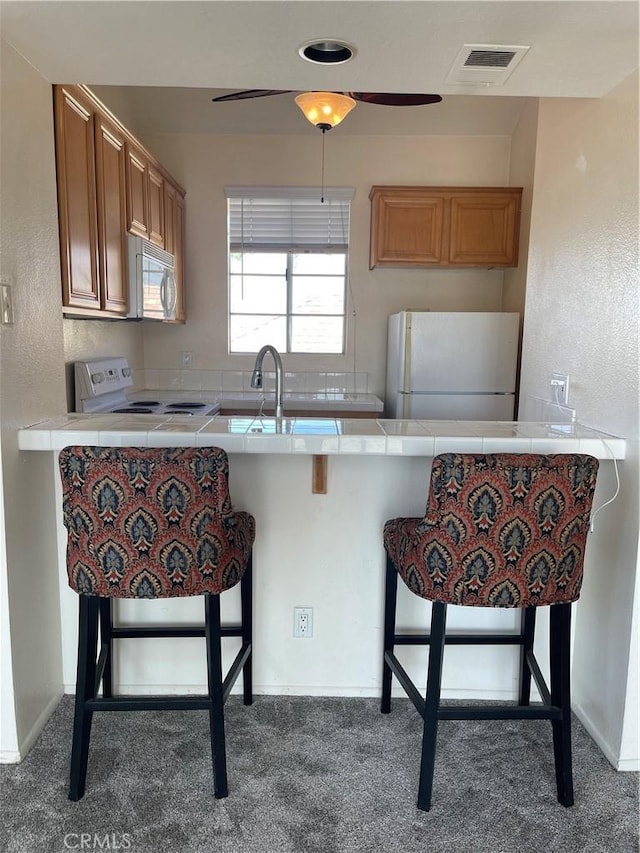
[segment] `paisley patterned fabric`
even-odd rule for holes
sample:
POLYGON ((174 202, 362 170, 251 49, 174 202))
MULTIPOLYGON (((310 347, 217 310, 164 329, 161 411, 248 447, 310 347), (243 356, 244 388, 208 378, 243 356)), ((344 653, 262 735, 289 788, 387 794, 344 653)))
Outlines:
POLYGON ((598 466, 596 458, 584 455, 495 454, 491 455, 445 454, 435 457, 425 518, 395 518, 384 526, 384 547, 404 582, 417 596, 458 605, 517 608, 575 601, 579 596, 582 582, 584 554, 598 466))
POLYGON ((255 536, 254 518, 245 512, 233 512, 229 492, 229 469, 227 454, 219 448, 169 448, 165 449, 90 447, 66 447, 60 453, 59 464, 63 488, 63 520, 68 533, 67 566, 69 584, 78 594, 120 598, 154 598, 217 594, 237 584, 244 574, 255 536))

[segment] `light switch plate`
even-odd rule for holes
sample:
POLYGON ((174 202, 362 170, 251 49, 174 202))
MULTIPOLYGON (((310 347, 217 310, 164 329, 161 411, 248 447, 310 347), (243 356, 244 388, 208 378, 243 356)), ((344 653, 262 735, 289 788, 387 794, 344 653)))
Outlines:
POLYGON ((0 325, 12 325, 14 322, 12 293, 12 287, 9 279, 3 276, 0 280, 0 325))

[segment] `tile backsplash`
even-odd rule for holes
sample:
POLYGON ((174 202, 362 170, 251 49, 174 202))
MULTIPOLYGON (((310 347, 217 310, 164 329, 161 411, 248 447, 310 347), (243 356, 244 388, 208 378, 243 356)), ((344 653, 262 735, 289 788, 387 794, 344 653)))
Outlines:
MULTIPOLYGON (((144 369, 134 371, 134 382, 137 389, 159 390, 228 391, 250 391, 252 371, 212 370, 186 369, 182 370, 166 369, 144 369)), ((283 383, 285 392, 314 393, 368 393, 368 372, 331 372, 285 371, 283 383)), ((263 375, 264 390, 273 391, 275 384, 275 372, 265 371, 263 375)))

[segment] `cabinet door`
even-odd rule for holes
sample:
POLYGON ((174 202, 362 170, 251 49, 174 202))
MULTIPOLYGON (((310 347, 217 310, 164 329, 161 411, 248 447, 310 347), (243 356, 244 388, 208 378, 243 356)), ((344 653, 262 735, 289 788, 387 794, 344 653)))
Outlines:
POLYGON ((149 235, 148 227, 149 209, 149 203, 148 190, 149 182, 148 161, 143 152, 130 142, 126 147, 127 183, 127 231, 132 234, 143 237, 148 239, 149 235))
POLYGON ((174 219, 175 237, 174 253, 175 261, 176 293, 176 323, 184 323, 187 317, 186 304, 185 281, 185 277, 184 273, 185 269, 185 208, 184 199, 180 193, 176 193, 176 214, 174 219))
POLYGON ((185 204, 184 199, 180 193, 176 193, 175 202, 174 232, 175 240, 174 247, 176 294, 177 294, 175 323, 184 323, 186 319, 185 271, 185 204))
POLYGON ((492 192, 454 196, 451 200, 451 235, 449 253, 449 263, 461 266, 516 266, 518 258, 518 245, 521 191, 512 192, 496 191, 492 192))
POLYGON ((175 254, 175 227, 177 190, 167 181, 165 181, 164 213, 165 215, 165 226, 164 230, 165 236, 165 250, 171 254, 175 254))
POLYGON ((74 87, 60 87, 54 89, 56 152, 63 306, 86 309, 100 309, 98 269, 94 135, 94 114, 91 106, 74 87))
POLYGON ((380 194, 372 198, 372 210, 370 260, 370 267, 387 265, 396 267, 437 265, 442 262, 443 252, 445 209, 444 198, 435 196, 427 197, 422 194, 402 190, 388 194, 380 194))
POLYGON ((148 229, 148 237, 150 241, 162 248, 165 248, 165 213, 164 209, 165 195, 165 182, 163 176, 150 164, 148 168, 149 206, 148 229))
POLYGON ((98 113, 96 117, 95 139, 96 155, 96 175, 98 227, 98 249, 102 304, 102 310, 126 315, 128 299, 127 274, 125 150, 124 139, 112 122, 98 113))

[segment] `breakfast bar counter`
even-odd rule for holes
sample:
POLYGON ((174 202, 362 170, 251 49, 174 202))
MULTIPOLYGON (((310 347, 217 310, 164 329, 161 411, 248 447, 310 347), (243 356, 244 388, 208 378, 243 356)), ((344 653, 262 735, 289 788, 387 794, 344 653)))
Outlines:
MULTIPOLYGON (((64 445, 144 446, 220 446, 230 456, 230 490, 234 507, 251 513, 257 519, 254 558, 254 693, 336 696, 380 696, 384 574, 383 524, 391 517, 424 515, 432 458, 440 452, 495 452, 588 453, 601 459, 594 507, 602 507, 616 492, 619 464, 625 455, 625 440, 578 424, 448 421, 409 421, 380 419, 211 417, 151 415, 71 414, 20 429, 18 443, 22 451, 45 452, 51 459, 41 472, 56 502, 56 541, 51 544, 52 570, 58 572, 64 690, 74 692, 77 631, 77 595, 66 585, 66 542, 57 456, 64 445), (294 607, 312 607, 312 636, 304 638, 293 637, 294 607), (316 463, 322 462, 323 488, 316 489, 316 463)), ((125 639, 117 650, 115 687, 123 693, 203 692, 206 668, 202 644, 196 637, 179 640, 137 641, 135 656, 125 639)), ((514 698, 518 675, 518 654, 512 648, 483 646, 472 649, 450 647, 442 695, 457 698, 514 698)), ((574 708, 588 726, 589 711, 581 709, 581 685, 590 681, 594 642, 608 627, 593 615, 598 612, 598 586, 590 582, 609 570, 601 557, 615 535, 611 513, 605 507, 588 539, 584 592, 575 609, 574 708)), ((119 623, 173 622, 191 624, 202 622, 201 598, 116 602, 119 623)), ((451 606, 448 621, 450 628, 488 631, 517 629, 518 611, 451 606)), ((430 604, 401 588, 398 597, 398 626, 420 632, 428 623, 430 604)), ((426 651, 410 646, 402 648, 403 663, 413 681, 424 683, 426 651)), ((231 590, 222 600, 223 618, 233 622, 239 615, 239 591, 231 590)), ((231 637, 223 654, 226 667, 237 650, 231 637)), ((540 613, 542 644, 546 614, 540 613)))
POLYGON ((321 417, 286 417, 219 416, 207 417, 176 415, 69 414, 65 416, 35 424, 19 431, 20 450, 53 451, 72 444, 115 446, 218 446, 230 453, 329 455, 420 456, 429 457, 445 452, 588 453, 600 459, 624 459, 625 440, 578 424, 562 424, 517 422, 368 419, 321 417))

